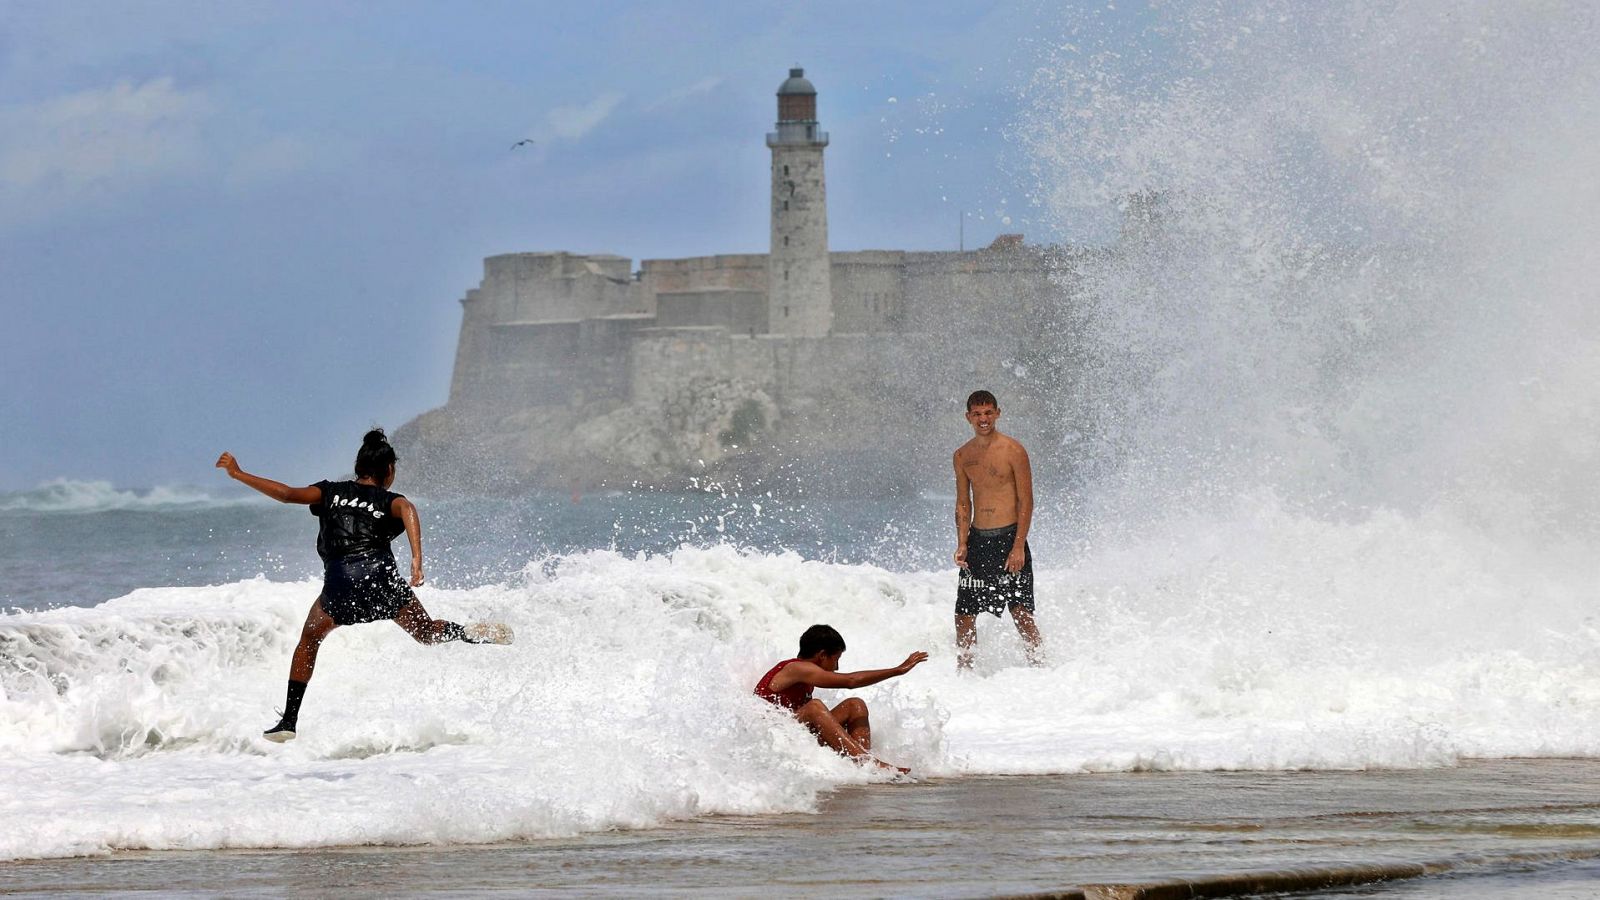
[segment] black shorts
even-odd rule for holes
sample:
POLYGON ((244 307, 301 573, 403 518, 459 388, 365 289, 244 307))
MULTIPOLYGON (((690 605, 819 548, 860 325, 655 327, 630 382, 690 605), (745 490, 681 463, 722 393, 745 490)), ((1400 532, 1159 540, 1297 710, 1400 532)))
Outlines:
POLYGON ((1017 531, 1016 525, 993 529, 970 529, 967 543, 967 568, 959 572, 956 615, 973 616, 986 611, 999 617, 1007 608, 1017 607, 1032 612, 1035 607, 1031 550, 1024 541, 1025 558, 1023 568, 1015 573, 1005 572, 1005 561, 1011 550, 1017 531))
POLYGON ((392 555, 374 553, 326 561, 322 602, 324 610, 339 625, 350 625, 393 618, 398 611, 415 599, 414 593, 402 577, 392 555))

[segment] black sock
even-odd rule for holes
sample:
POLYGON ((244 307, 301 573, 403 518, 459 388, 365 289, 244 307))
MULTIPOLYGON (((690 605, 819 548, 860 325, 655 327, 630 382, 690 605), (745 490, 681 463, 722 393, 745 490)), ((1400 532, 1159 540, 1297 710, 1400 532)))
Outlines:
POLYGON ((286 701, 281 723, 285 727, 290 730, 294 730, 297 723, 298 713, 307 688, 307 682, 292 680, 288 681, 286 701))

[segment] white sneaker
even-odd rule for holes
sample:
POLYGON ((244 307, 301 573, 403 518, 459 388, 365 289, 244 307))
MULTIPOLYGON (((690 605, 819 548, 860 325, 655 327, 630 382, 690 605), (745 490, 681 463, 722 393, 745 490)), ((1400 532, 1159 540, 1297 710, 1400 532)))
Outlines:
POLYGON ((507 645, 513 643, 513 631, 510 626, 502 623, 485 623, 470 623, 463 628, 464 638, 468 643, 483 644, 496 644, 507 645))

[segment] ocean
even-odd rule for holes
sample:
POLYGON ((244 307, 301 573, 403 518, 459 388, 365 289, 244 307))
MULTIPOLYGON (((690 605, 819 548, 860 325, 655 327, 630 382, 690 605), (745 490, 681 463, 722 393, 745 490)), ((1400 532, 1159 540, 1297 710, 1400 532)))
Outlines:
MULTIPOLYGON (((1413 862, 1531 844, 1559 863, 1600 847, 1600 769, 1473 773, 1473 759, 1600 757, 1600 637, 1587 630, 1583 581, 1505 565, 1493 548, 1384 513, 1362 521, 1324 522, 1254 502, 1204 537, 1151 534, 1143 550, 1084 548, 1042 509, 1034 538, 1046 666, 1029 668, 1010 622, 983 617, 975 673, 958 675, 952 657, 951 497, 934 495, 898 502, 751 498, 725 493, 418 499, 431 580, 418 594, 434 616, 511 623, 515 645, 422 647, 387 622, 339 629, 325 646, 294 743, 273 746, 258 736, 274 719, 299 625, 318 589, 314 520, 304 511, 216 487, 132 490, 63 482, 0 497, 7 612, 0 616, 0 780, 7 784, 0 858, 25 861, 141 852, 446 847, 594 854, 636 830, 657 855, 678 853, 656 830, 731 852, 766 828, 817 829, 859 791, 885 791, 878 828, 917 791, 962 795, 998 776, 1032 776, 1036 788, 1008 792, 1003 813, 1050 823, 1090 795, 1089 819, 1160 810, 1147 788, 1165 783, 1180 834, 1222 814, 1268 829, 1304 818, 1261 808, 1261 786, 1290 806, 1318 796, 1273 773, 1345 773, 1351 816, 1422 802, 1448 840, 1418 847, 1413 862), (878 754, 913 768, 918 782, 898 785, 834 756, 749 693, 756 679, 815 621, 835 625, 849 642, 844 668, 885 667, 922 648, 934 658, 908 675, 859 692, 871 705, 878 754), (1214 779, 1227 772, 1267 776, 1238 791, 1214 779), (1487 839, 1462 817, 1510 830, 1487 839), (1177 781, 1095 781, 1160 773, 1177 781), (1497 784, 1516 795, 1473 798, 1497 784), (729 816, 755 830, 734 838, 729 816)), ((1156 877, 1296 865, 1392 863, 1409 857, 1381 840, 1368 849, 1326 836, 1283 858, 1245 841, 1197 860, 1148 854, 1114 865, 1116 839, 1088 836, 1057 864, 991 886, 1043 890, 1078 872, 1156 877)), ((8 868, 12 886, 37 888, 76 869, 8 868)), ((255 860, 263 887, 301 865, 281 856, 255 860)), ((668 862, 644 852, 608 883, 668 862)), ((480 886, 512 889, 521 861, 480 886)), ((151 869, 165 881, 190 865, 168 858, 151 869)), ((983 893, 976 882, 955 880, 944 895, 983 893)), ((956 846, 979 824, 945 823, 956 846)), ((1403 816, 1377 834, 1425 827, 1403 816)), ((605 881, 571 883, 572 890, 606 892, 605 881)), ((713 888, 683 874, 685 892, 713 888)), ((888 893, 923 894, 910 879, 888 893)), ((214 864, 193 857, 195 879, 214 864)))

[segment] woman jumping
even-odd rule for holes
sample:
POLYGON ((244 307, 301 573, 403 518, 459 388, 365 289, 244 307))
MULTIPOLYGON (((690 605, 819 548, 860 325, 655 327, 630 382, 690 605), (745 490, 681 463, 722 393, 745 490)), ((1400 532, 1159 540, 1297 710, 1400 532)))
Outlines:
POLYGON ((392 619, 420 643, 435 644, 458 640, 470 643, 511 643, 510 626, 486 623, 463 625, 431 618, 411 590, 424 583, 420 526, 415 506, 402 495, 388 491, 395 478, 397 455, 380 428, 366 433, 355 462, 356 481, 322 482, 298 488, 242 471, 232 454, 224 451, 215 464, 231 477, 280 502, 305 504, 320 521, 317 549, 324 563, 324 589, 309 611, 291 663, 285 707, 280 721, 263 736, 280 743, 295 738, 298 714, 322 641, 338 626, 392 619), (389 543, 404 531, 411 549, 410 585, 401 577, 389 543))

